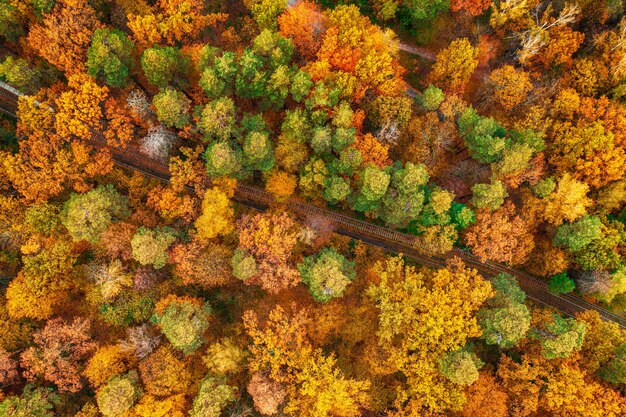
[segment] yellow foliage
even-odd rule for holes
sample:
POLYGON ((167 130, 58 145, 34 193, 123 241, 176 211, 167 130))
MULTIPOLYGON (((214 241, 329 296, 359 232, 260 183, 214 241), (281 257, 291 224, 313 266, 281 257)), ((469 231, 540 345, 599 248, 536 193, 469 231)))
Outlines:
POLYGON ((202 239, 210 239, 228 234, 234 229, 234 210, 228 195, 217 187, 211 189, 206 191, 202 203, 202 213, 194 223, 197 231, 197 236, 202 239))
POLYGON ((67 297, 67 293, 63 291, 54 291, 50 293, 43 294, 34 290, 28 283, 26 278, 23 274, 19 273, 17 277, 12 280, 6 292, 7 304, 7 308, 10 316, 15 319, 22 318, 29 318, 43 320, 51 317, 54 313, 54 308, 67 297))
POLYGON ((544 219, 555 226, 561 225, 564 221, 572 222, 581 217, 587 213, 587 208, 592 205, 592 200, 587 197, 589 187, 585 184, 572 178, 567 172, 560 179, 554 192, 547 198, 544 215, 544 219))
POLYGON ((100 347, 89 360, 83 372, 84 376, 88 379, 93 388, 97 388, 107 383, 110 378, 116 375, 126 372, 130 367, 133 360, 129 357, 128 352, 123 350, 119 345, 106 345, 100 347))
POLYGON ((277 201, 284 201, 290 197, 294 193, 297 186, 297 177, 284 171, 276 170, 269 173, 266 183, 266 190, 272 194, 277 201))
POLYGON ((164 399, 158 399, 152 395, 145 395, 133 409, 128 417, 186 417, 185 408, 186 400, 183 394, 170 396, 164 399))
POLYGON ((478 64, 478 52, 477 48, 473 47, 466 38, 454 40, 450 45, 438 54, 436 62, 433 66, 429 76, 432 82, 447 91, 462 93, 478 64))
POLYGON ((86 140, 90 139, 94 131, 98 132, 102 130, 102 121, 104 116, 102 106, 108 95, 108 88, 104 86, 99 86, 92 78, 85 74, 77 74, 70 76, 68 82, 68 86, 70 90, 63 93, 56 101, 57 110, 55 125, 57 132, 61 137, 66 138, 73 136, 86 140))

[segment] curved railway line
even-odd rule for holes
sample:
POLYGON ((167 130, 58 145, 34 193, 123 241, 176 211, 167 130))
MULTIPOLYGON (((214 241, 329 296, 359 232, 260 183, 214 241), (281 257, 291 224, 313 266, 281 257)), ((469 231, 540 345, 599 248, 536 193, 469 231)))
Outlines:
MULTIPOLYGON (((516 277, 530 300, 557 309, 565 315, 572 316, 579 312, 590 310, 596 310, 604 320, 615 322, 622 328, 626 329, 626 319, 579 297, 567 294, 557 295, 549 292, 544 282, 528 274, 494 262, 482 262, 476 256, 457 248, 444 256, 435 256, 421 253, 416 246, 416 240, 414 236, 368 222, 334 211, 296 200, 290 200, 285 203, 290 210, 301 216, 317 216, 331 221, 337 233, 359 240, 393 253, 399 253, 426 266, 437 268, 444 267, 449 257, 458 256, 469 266, 475 269, 488 279, 502 273, 507 273, 516 277)), ((158 161, 143 157, 136 151, 129 149, 110 149, 100 135, 94 135, 92 142, 95 147, 109 149, 117 166, 136 171, 163 182, 168 182, 170 178, 168 166, 158 161)), ((254 186, 238 184, 233 200, 243 205, 262 210, 275 202, 269 193, 254 186)), ((7 84, 0 82, 0 111, 16 118, 18 96, 23 94, 7 84)))

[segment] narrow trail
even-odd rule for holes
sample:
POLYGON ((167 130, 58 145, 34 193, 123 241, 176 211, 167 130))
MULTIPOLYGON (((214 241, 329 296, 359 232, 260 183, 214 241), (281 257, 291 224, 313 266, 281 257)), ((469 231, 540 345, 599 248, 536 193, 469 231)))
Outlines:
MULTIPOLYGON (((579 312, 590 310, 597 311, 604 320, 615 322, 622 328, 626 329, 626 319, 598 306, 573 295, 556 295, 548 291, 546 284, 537 278, 525 273, 494 262, 482 262, 475 256, 457 248, 443 256, 430 255, 420 252, 414 236, 352 217, 348 215, 300 201, 290 200, 285 203, 288 209, 299 215, 323 217, 334 225, 334 230, 338 233, 381 248, 392 253, 401 253, 406 257, 426 266, 437 268, 445 267, 447 260, 454 256, 461 258, 468 266, 474 268, 486 278, 491 278, 501 273, 507 273, 516 277, 529 299, 546 306, 555 308, 565 315, 572 316, 579 312)), ((111 152, 115 165, 138 172, 163 182, 170 182, 169 168, 166 164, 150 159, 131 149, 115 149, 108 147, 102 138, 95 137, 90 141, 93 146, 111 152)), ((233 200, 243 205, 262 210, 276 203, 272 196, 266 191, 256 187, 238 183, 233 200)), ((0 110, 16 118, 17 100, 22 93, 0 81, 0 110)))

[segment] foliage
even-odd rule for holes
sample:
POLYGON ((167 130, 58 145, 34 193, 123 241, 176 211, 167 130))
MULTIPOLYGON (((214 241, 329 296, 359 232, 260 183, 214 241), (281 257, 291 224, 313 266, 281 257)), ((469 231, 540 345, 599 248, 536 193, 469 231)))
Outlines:
POLYGON ((568 276, 566 272, 562 272, 551 277, 549 282, 548 289, 552 292, 557 294, 566 293, 572 292, 575 288, 575 284, 573 280, 568 276))
POLYGON ((137 374, 133 371, 126 375, 113 377, 108 382, 98 393, 96 398, 99 410, 106 417, 120 417, 125 415, 126 413, 141 396, 141 390, 137 383, 137 374))
POLYGON ((357 276, 354 270, 354 263, 349 261, 342 255, 333 248, 326 248, 323 249, 314 256, 305 257, 302 263, 297 266, 300 273, 302 281, 308 286, 311 294, 316 301, 326 302, 336 297, 340 297, 349 283, 357 276))
POLYGON ((126 198, 119 194, 110 184, 106 186, 101 186, 84 194, 77 194, 73 193, 70 198, 64 205, 60 217, 63 224, 68 230, 70 234, 75 241, 86 240, 94 244, 99 241, 103 232, 107 229, 113 220, 121 220, 129 214, 127 206, 128 202, 126 198))
POLYGON ((7 396, 0 404, 0 414, 9 417, 52 417, 55 415, 52 411, 55 405, 60 402, 60 397, 50 388, 35 388, 33 384, 27 384, 24 389, 21 397, 15 396, 7 396))
POLYGON ((217 379, 211 377, 207 377, 201 382, 199 391, 194 399, 192 408, 190 412, 190 417, 219 417, 224 407, 230 402, 235 400, 236 389, 226 384, 222 383, 217 379))
POLYGON ((144 227, 140 227, 131 240, 132 254, 133 258, 143 265, 151 265, 156 269, 162 268, 168 261, 167 249, 177 238, 169 228, 155 229, 149 229, 144 227))
POLYGON ((209 325, 208 318, 208 314, 210 311, 208 304, 204 304, 200 299, 170 295, 157 303, 155 307, 155 314, 153 317, 153 321, 158 324, 163 333, 174 347, 186 354, 190 353, 197 349, 203 342, 202 337, 209 325))
POLYGON ((87 53, 87 70, 90 75, 95 78, 104 78, 107 84, 113 87, 123 87, 126 83, 133 63, 131 54, 133 46, 132 42, 126 38, 126 36, 121 30, 104 28, 102 29, 96 29, 91 40, 91 45, 87 53))

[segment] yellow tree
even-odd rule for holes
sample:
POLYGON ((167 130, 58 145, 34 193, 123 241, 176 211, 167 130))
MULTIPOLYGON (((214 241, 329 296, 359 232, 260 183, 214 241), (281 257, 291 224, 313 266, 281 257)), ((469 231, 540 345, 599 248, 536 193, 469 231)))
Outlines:
POLYGON ((311 320, 306 311, 301 310, 289 315, 282 307, 278 306, 271 311, 265 324, 262 328, 255 313, 248 311, 244 314, 244 325, 253 342, 250 348, 251 356, 249 364, 251 372, 262 372, 268 375, 272 382, 276 384, 275 391, 285 389, 287 403, 284 410, 288 415, 302 417, 356 417, 362 415, 363 409, 369 404, 369 382, 356 380, 347 378, 338 367, 333 356, 324 356, 320 349, 314 348, 306 332, 311 320))
POLYGON ((202 203, 202 213, 194 223, 196 228, 199 239, 210 239, 227 234, 234 230, 234 210, 228 194, 217 187, 211 189, 206 191, 202 203))
POLYGON ((512 65, 505 65, 491 72, 489 79, 493 93, 492 97, 494 101, 506 110, 510 110, 521 103, 532 89, 533 86, 527 73, 523 71, 517 71, 512 65))
POLYGON ((398 400, 405 403, 408 408, 429 410, 435 412, 450 410, 460 411, 464 400, 462 387, 445 378, 439 371, 438 362, 445 354, 462 348, 470 338, 481 336, 481 331, 475 315, 484 301, 493 295, 491 285, 478 274, 476 270, 469 269, 457 258, 450 261, 447 267, 427 275, 416 272, 414 267, 405 264, 402 258, 390 258, 384 264, 380 262, 375 265, 373 271, 381 282, 367 289, 367 294, 376 304, 379 311, 378 336, 380 348, 385 352, 390 367, 403 373, 406 378, 406 387, 399 394, 398 400))
POLYGON ((432 83, 447 91, 455 93, 462 93, 465 88, 478 64, 478 52, 477 48, 473 47, 465 37, 454 41, 437 55, 437 59, 432 68, 429 78, 432 83))
POLYGON ((585 184, 573 178, 569 173, 565 173, 558 181, 556 188, 546 199, 544 217, 546 221, 556 226, 560 225, 565 221, 572 222, 581 217, 587 213, 587 208, 592 205, 592 200, 587 197, 589 187, 585 184))

